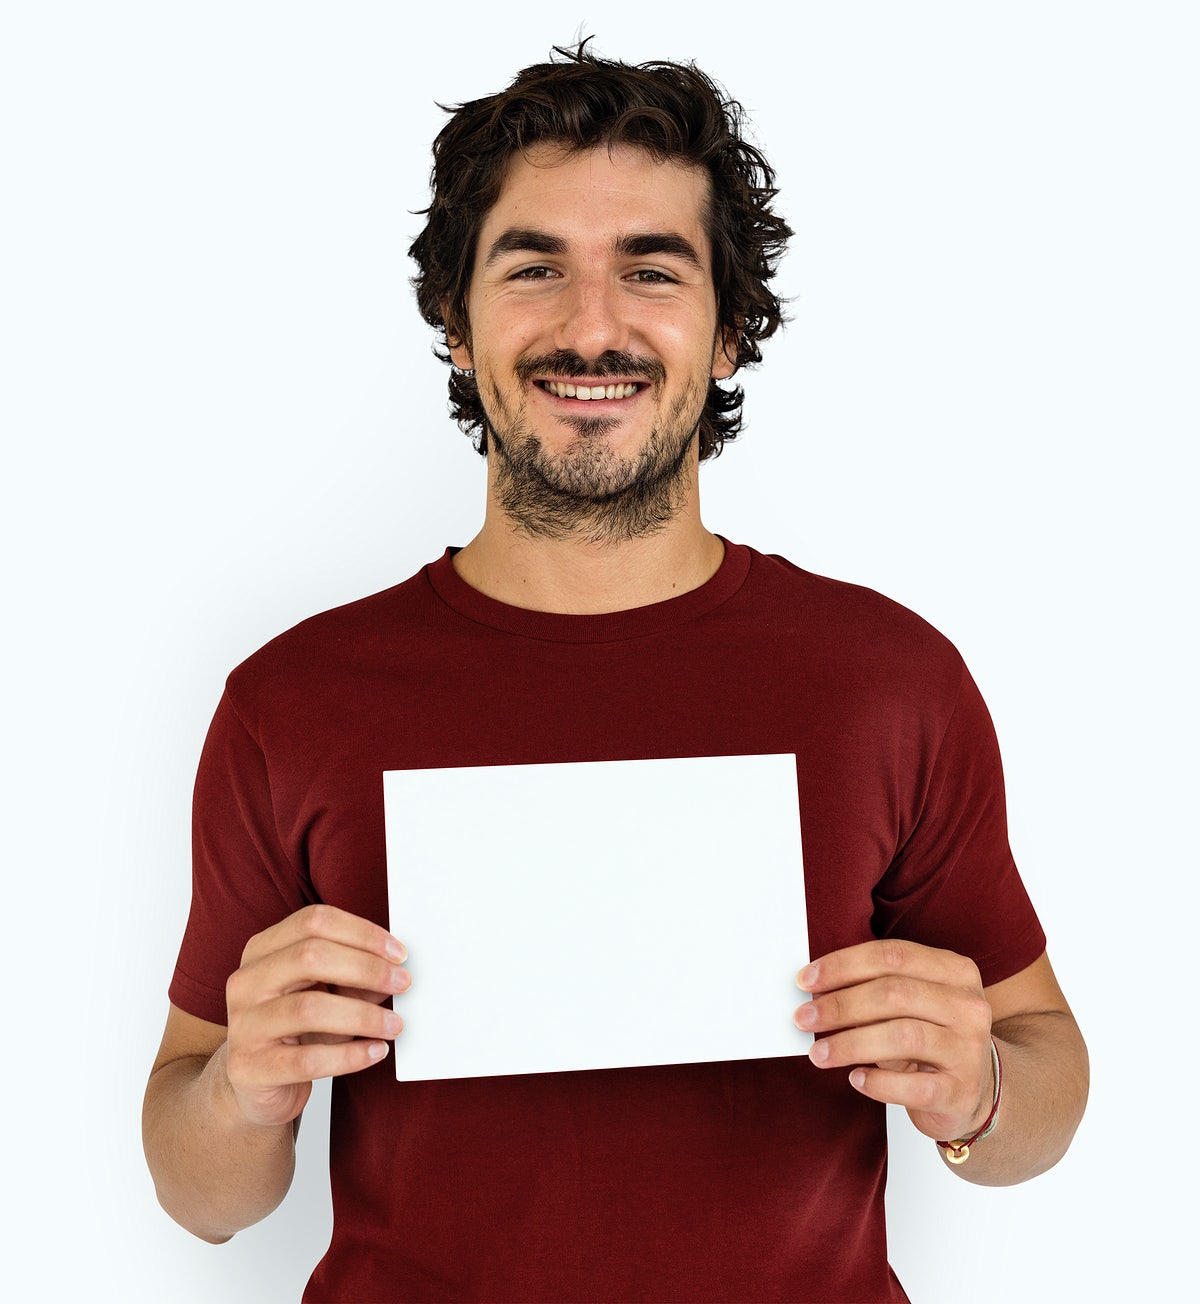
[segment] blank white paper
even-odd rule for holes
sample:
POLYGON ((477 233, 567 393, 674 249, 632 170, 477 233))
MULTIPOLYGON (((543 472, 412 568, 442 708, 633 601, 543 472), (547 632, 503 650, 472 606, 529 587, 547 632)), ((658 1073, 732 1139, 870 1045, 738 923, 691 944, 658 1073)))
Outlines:
POLYGON ((802 999, 794 977, 809 957, 795 756, 768 755, 387 771, 384 784, 391 931, 408 946, 412 988, 393 1002, 406 1023, 394 1049, 397 1079, 418 1080, 784 1056, 806 1053, 813 1038, 796 1030, 791 1015, 802 999))

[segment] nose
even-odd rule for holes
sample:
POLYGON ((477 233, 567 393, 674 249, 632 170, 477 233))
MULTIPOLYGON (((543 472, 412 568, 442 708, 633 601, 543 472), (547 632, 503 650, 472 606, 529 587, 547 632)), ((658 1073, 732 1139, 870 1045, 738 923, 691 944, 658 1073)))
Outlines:
POLYGON ((585 359, 594 359, 609 351, 625 351, 629 343, 629 328, 622 309, 621 287, 605 275, 577 275, 560 302, 562 312, 556 328, 555 344, 557 348, 573 351, 585 359))

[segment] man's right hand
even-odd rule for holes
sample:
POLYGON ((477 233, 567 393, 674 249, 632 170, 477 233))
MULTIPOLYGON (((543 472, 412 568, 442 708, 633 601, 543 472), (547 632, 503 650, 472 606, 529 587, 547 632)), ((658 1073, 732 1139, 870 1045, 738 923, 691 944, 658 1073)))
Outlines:
POLYGON ((228 1027, 225 1068, 236 1105, 246 1122, 262 1126, 277 1126, 297 1119, 308 1101, 313 1080, 355 1072, 380 1061, 404 1023, 383 1001, 410 988, 411 977, 402 966, 407 957, 406 948, 385 930, 364 919, 326 904, 305 908, 250 939, 243 953, 242 964, 227 982, 228 1027))
POLYGON ((354 1072, 381 1060, 403 1023, 383 1002, 410 987, 405 947, 377 925, 327 904, 305 908, 249 940, 240 967, 227 983, 228 1026, 207 1022, 172 1005, 147 1089, 143 1114, 144 1145, 161 1204, 178 1223, 207 1241, 220 1242, 268 1214, 284 1198, 293 1176, 295 1122, 307 1103, 314 1079, 354 1072))

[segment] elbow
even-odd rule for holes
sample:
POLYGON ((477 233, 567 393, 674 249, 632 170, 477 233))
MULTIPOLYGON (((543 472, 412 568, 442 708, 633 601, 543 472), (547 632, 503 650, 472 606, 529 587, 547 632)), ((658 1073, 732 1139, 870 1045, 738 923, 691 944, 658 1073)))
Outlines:
POLYGON ((171 1220, 188 1233, 207 1244, 218 1245, 226 1243, 232 1239, 238 1229, 223 1228, 215 1226, 201 1217, 196 1209, 185 1200, 179 1198, 180 1193, 167 1190, 155 1177, 155 1186, 158 1203, 171 1220))

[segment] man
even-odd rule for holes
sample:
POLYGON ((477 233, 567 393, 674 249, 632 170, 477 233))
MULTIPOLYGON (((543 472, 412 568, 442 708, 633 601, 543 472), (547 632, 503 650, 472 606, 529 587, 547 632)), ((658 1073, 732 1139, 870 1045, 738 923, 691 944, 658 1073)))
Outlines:
MULTIPOLYGON (((164 1207, 199 1236, 218 1242, 270 1212, 288 1190, 296 1129, 314 1079, 332 1075, 333 1242, 305 1293, 308 1300, 459 1299, 904 1299, 885 1258, 885 1101, 901 1105, 959 1175, 983 1183, 1016 1183, 1054 1164, 1068 1146, 1086 1097, 1086 1054, 1008 850, 999 760, 985 707, 954 649, 918 618, 871 592, 821 579, 709 533, 699 518, 698 464, 739 431, 741 391, 721 388, 781 321, 769 283, 789 230, 772 209, 772 171, 739 134, 740 112, 695 68, 602 62, 582 49, 523 72, 506 92, 459 107, 437 139, 429 221, 414 246, 420 309, 446 340, 454 412, 488 458, 487 509, 479 535, 395 589, 304 622, 234 671, 211 728, 197 780, 193 908, 171 991, 172 1007, 145 1101, 146 1150, 164 1207), (810 1057, 398 1084, 385 1056, 403 1025, 386 1000, 410 987, 404 945, 388 932, 381 773, 392 768, 796 752, 813 962, 796 979, 811 994, 794 1021, 817 1035, 810 1057)), ((717 938, 711 974, 696 974, 696 999, 721 978, 717 938)), ((580 838, 604 839, 604 810, 580 838)), ((497 938, 497 986, 503 986, 504 941, 497 938)))

